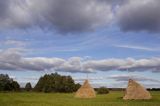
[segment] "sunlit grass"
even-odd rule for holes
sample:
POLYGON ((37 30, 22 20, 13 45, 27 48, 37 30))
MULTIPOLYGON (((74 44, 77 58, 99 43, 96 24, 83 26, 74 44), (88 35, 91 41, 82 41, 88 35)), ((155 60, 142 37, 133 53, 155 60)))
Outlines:
POLYGON ((97 97, 92 99, 82 99, 74 98, 74 94, 70 94, 54 93, 16 93, 0 93, 0 106, 160 106, 160 92, 150 92, 152 93, 153 99, 151 100, 143 100, 135 101, 137 100, 126 101, 122 100, 123 92, 119 91, 117 92, 110 92, 110 94, 104 95, 97 95, 97 97))

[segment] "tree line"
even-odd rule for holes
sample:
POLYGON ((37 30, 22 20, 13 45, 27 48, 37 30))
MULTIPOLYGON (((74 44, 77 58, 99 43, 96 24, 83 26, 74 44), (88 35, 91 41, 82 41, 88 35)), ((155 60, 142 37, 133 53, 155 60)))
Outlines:
MULTIPOLYGON (((80 87, 81 86, 80 84, 76 84, 72 78, 71 76, 63 76, 57 73, 54 73, 50 74, 45 74, 44 76, 40 77, 38 82, 37 83, 33 89, 32 86, 30 82, 26 83, 25 88, 20 88, 19 82, 15 81, 6 74, 0 74, 0 92, 5 91, 28 91, 45 92, 65 92, 63 93, 73 92, 77 91, 80 87)), ((98 88, 95 88, 95 90, 96 90, 98 94, 105 94, 109 93, 109 90, 108 88, 102 87, 98 88)), ((160 88, 151 88, 153 89, 149 89, 147 90, 156 91, 160 91, 160 88)), ((111 90, 118 90, 118 89, 119 88, 112 88, 114 89, 109 89, 111 90)), ((119 89, 120 90, 122 90, 123 89, 119 89)))
MULTIPOLYGON (((40 77, 39 81, 37 83, 33 89, 31 83, 28 82, 25 86, 26 87, 22 90, 28 91, 45 92, 74 92, 78 90, 81 85, 79 84, 75 84, 75 83, 71 76, 64 76, 60 75, 58 73, 54 73, 50 74, 45 74, 44 76, 40 77)), ((20 89, 20 86, 17 81, 15 81, 6 74, 0 74, 0 91, 19 91, 23 89, 20 89)))

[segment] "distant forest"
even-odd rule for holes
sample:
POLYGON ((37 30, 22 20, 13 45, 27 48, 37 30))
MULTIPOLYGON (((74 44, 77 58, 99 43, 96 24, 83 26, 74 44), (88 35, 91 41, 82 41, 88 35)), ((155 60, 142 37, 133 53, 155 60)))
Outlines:
MULTIPOLYGON (((44 76, 40 77, 38 82, 37 83, 33 89, 32 86, 30 82, 26 83, 25 88, 20 88, 20 84, 16 81, 15 81, 6 74, 0 74, 0 90, 1 92, 6 91, 14 91, 12 92, 26 91, 43 92, 49 93, 50 92, 56 92, 69 93, 77 91, 80 87, 81 85, 78 83, 77 85, 71 76, 63 76, 57 73, 53 73, 49 74, 45 74, 44 76)), ((107 88, 111 91, 122 91, 125 89, 123 88, 107 88)), ((154 91, 160 91, 160 88, 151 88, 153 89, 149 89, 147 90, 154 91)), ((95 88, 96 92, 97 91, 101 88, 95 88)))

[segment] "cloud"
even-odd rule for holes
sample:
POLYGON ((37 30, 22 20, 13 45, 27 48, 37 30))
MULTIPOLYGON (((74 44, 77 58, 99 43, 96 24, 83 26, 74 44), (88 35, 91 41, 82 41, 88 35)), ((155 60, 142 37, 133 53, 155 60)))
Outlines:
POLYGON ((74 0, 33 0, 13 0, 15 1, 9 0, 4 1, 0 1, 0 10, 4 10, 5 11, 0 11, 0 20, 1 22, 0 27, 5 28, 27 28, 38 27, 46 29, 56 29, 61 32, 77 32, 93 30, 99 27, 105 26, 109 23, 112 18, 112 15, 111 6, 107 4, 103 4, 103 3, 97 0, 80 0, 82 1, 74 0))
POLYGON ((146 77, 137 75, 129 75, 126 74, 122 75, 113 75, 109 77, 106 78, 117 80, 115 81, 128 81, 129 79, 133 79, 139 81, 144 81, 142 82, 148 81, 153 82, 160 83, 160 81, 156 79, 146 77))
POLYGON ((89 81, 100 80, 104 80, 106 78, 100 77, 87 77, 89 78, 85 77, 74 77, 73 79, 77 82, 84 82, 84 80, 88 79, 89 81))
POLYGON ((160 10, 160 1, 158 0, 127 0, 129 1, 123 4, 125 5, 123 5, 118 8, 117 9, 117 16, 116 14, 118 24, 123 31, 142 31, 155 32, 159 32, 160 28, 160 12, 157 10, 160 10))
POLYGON ((102 71, 109 71, 113 70, 124 71, 134 71, 141 72, 143 71, 160 72, 160 58, 156 57, 155 58, 141 59, 128 58, 124 59, 119 59, 113 58, 109 59, 97 60, 87 59, 79 57, 72 57, 68 59, 59 58, 53 57, 54 58, 40 57, 25 57, 24 53, 23 55, 24 50, 20 48, 11 48, 13 49, 9 49, 0 51, 0 70, 25 71, 23 70, 30 71, 51 71, 64 72, 68 72, 77 73, 75 72, 84 73, 102 71))
POLYGON ((0 28, 3 29, 14 28, 21 29, 25 29, 37 27, 39 28, 57 31, 64 33, 83 32, 95 30, 101 27, 105 27, 116 21, 116 24, 124 31, 142 31, 155 32, 159 32, 160 28, 160 14, 159 10, 160 0, 79 0, 41 0, 6 0, 4 1, 0 1, 0 28))
POLYGON ((8 7, 7 3, 8 5, 9 0, 4 0, 6 1, 1 1, 0 4, 0 14, 1 12, 0 17, 3 18, 1 17, 5 16, 6 10, 7 5, 8 7))
POLYGON ((87 72, 82 69, 81 62, 81 58, 77 57, 74 57, 70 58, 67 60, 59 58, 54 58, 36 57, 28 58, 23 56, 23 50, 15 48, 11 48, 13 49, 9 49, 0 52, 0 70, 20 71, 56 71, 73 72, 87 72))
POLYGON ((21 79, 34 81, 38 81, 39 78, 38 78, 34 76, 29 76, 31 77, 27 77, 21 78, 21 79))
POLYGON ((2 45, 4 46, 8 46, 11 47, 9 46, 16 47, 23 47, 27 45, 28 44, 24 41, 17 40, 13 40, 9 39, 10 40, 0 41, 1 46, 2 45))
POLYGON ((5 11, 0 11, 0 25, 1 23, 0 27, 1 29, 10 28, 15 28, 13 27, 20 28, 26 28, 32 24, 33 22, 32 14, 30 10, 29 12, 29 9, 26 4, 26 0, 13 0, 15 1, 10 0, 6 0, 4 1, 0 1, 0 5, 4 5, 1 7, 2 8, 0 9, 5 11))
POLYGON ((129 75, 125 74, 120 74, 122 75, 112 75, 106 78, 108 79, 112 79, 116 81, 116 83, 112 83, 108 86, 110 87, 117 88, 126 88, 127 84, 129 79, 133 79, 139 82, 145 86, 145 87, 150 88, 159 88, 160 82, 160 80, 159 80, 152 78, 147 77, 138 75, 136 74, 129 75))
POLYGON ((137 50, 150 51, 160 51, 160 49, 158 48, 151 48, 142 46, 128 45, 114 45, 114 47, 123 48, 133 49, 137 50))
POLYGON ((8 76, 14 80, 18 79, 16 77, 16 76, 8 76))
POLYGON ((129 70, 130 71, 138 71, 136 72, 146 71, 159 72, 160 67, 158 66, 160 66, 159 62, 160 64, 160 60, 157 56, 157 58, 141 59, 137 59, 137 60, 133 58, 122 59, 118 59, 112 58, 112 59, 96 60, 91 60, 86 62, 84 66, 85 68, 86 69, 92 71, 90 70, 95 71, 97 70, 102 71, 107 71, 114 70, 125 71, 129 70))
POLYGON ((160 88, 160 84, 156 83, 151 83, 153 84, 149 83, 151 84, 144 84, 145 87, 150 88, 160 88))

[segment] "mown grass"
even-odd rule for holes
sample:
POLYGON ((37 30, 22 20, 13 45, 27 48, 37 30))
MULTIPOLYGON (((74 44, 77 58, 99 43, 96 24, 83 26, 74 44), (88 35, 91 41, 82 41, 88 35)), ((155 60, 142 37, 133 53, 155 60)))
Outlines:
POLYGON ((74 98, 74 94, 70 94, 54 93, 32 93, 34 92, 28 93, 0 93, 0 106, 160 106, 160 92, 151 92, 153 97, 153 99, 151 100, 136 100, 126 101, 122 100, 123 92, 118 91, 116 92, 110 92, 110 94, 104 95, 97 95, 97 97, 93 99, 82 99, 74 98))

